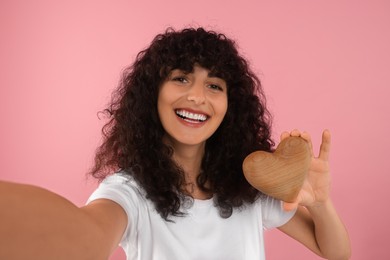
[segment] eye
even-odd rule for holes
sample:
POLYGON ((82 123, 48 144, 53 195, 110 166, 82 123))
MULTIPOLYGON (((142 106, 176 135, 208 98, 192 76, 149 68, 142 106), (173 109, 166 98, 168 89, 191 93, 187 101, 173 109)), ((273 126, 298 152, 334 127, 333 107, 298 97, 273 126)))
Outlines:
POLYGON ((208 87, 209 88, 214 91, 222 91, 223 93, 224 89, 220 86, 215 84, 212 84, 208 85, 208 87))
POLYGON ((182 76, 175 76, 177 77, 173 77, 172 80, 172 81, 176 81, 182 83, 187 83, 188 81, 186 77, 182 76))

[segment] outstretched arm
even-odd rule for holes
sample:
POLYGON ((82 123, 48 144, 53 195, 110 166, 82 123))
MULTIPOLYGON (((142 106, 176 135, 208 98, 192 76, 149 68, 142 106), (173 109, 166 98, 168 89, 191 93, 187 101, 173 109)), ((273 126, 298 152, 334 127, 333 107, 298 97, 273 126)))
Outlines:
POLYGON ((62 197, 44 189, 34 186, 4 182, 0 182, 0 259, 107 259, 110 254, 116 247, 127 224, 126 214, 118 204, 108 200, 97 200, 84 207, 79 208, 62 197))
POLYGON ((289 210, 298 207, 297 212, 293 218, 279 229, 300 242, 319 255, 327 259, 350 259, 351 251, 349 237, 345 227, 338 215, 329 196, 330 183, 329 164, 329 158, 331 139, 330 133, 327 129, 323 133, 319 156, 315 157, 313 153, 312 145, 310 135, 304 132, 302 133, 295 129, 290 133, 284 132, 281 138, 283 139, 289 136, 300 136, 309 142, 312 155, 312 159, 309 171, 305 181, 295 203, 284 203, 284 209, 289 210))

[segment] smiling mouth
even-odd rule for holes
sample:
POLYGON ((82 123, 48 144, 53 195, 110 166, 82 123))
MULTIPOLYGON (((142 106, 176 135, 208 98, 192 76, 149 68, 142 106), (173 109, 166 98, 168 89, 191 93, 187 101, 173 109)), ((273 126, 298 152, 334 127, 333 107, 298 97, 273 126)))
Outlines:
POLYGON ((179 109, 180 110, 175 110, 176 115, 181 118, 187 121, 194 122, 205 122, 208 118, 208 116, 204 114, 200 114, 189 112, 188 111, 179 109))

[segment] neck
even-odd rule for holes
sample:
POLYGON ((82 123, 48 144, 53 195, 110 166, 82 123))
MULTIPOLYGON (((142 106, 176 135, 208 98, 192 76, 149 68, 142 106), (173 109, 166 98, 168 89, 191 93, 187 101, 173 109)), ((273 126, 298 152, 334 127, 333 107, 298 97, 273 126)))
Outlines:
POLYGON ((207 194, 198 187, 196 180, 200 173, 201 169, 201 165, 205 150, 205 143, 193 145, 174 144, 168 140, 165 142, 170 145, 173 149, 173 160, 183 169, 185 176, 185 182, 186 184, 184 188, 193 198, 198 199, 205 199, 210 198, 210 194, 207 194))
POLYGON ((204 152, 204 145, 200 146, 188 147, 173 147, 174 149, 173 160, 183 169, 185 173, 186 182, 191 182, 196 183, 196 179, 201 171, 201 163, 203 158, 204 152))

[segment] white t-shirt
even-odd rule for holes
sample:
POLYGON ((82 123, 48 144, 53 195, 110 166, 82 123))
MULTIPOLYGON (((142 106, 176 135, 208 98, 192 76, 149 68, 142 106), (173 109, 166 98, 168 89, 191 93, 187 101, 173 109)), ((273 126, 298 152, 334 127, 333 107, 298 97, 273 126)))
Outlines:
POLYGON ((221 218, 217 209, 213 203, 213 199, 205 200, 195 200, 192 206, 187 207, 183 210, 187 213, 184 217, 169 217, 173 222, 165 221, 156 210, 152 202, 145 198, 144 192, 131 177, 116 174, 106 178, 91 196, 88 201, 104 198, 112 200, 122 206, 128 217, 128 225, 120 244, 123 248, 127 256, 127 260, 209 260, 240 260, 265 259, 263 235, 263 229, 269 229, 283 225, 293 216, 294 212, 283 212, 281 202, 272 198, 264 196, 259 198, 256 202, 241 209, 233 209, 233 214, 228 218, 221 218))

